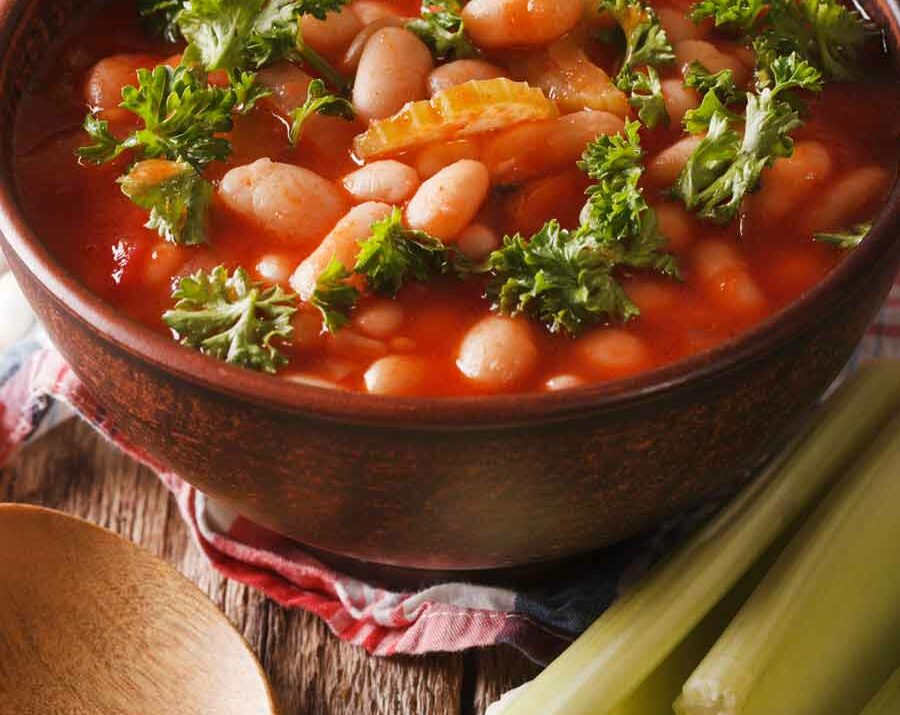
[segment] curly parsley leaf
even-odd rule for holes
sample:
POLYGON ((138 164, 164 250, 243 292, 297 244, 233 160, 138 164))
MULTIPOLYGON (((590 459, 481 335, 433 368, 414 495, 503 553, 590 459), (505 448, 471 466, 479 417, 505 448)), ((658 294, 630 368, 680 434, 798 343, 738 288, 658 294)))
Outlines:
POLYGON ((350 0, 191 0, 190 4, 178 15, 178 22, 181 33, 190 42, 184 56, 187 62, 197 62, 208 70, 245 68, 258 69, 282 59, 295 57, 304 61, 332 85, 342 90, 346 88, 346 81, 330 64, 303 41, 300 23, 301 16, 310 15, 323 21, 329 12, 339 12, 350 0))
POLYGON ((647 204, 638 185, 643 169, 637 122, 628 122, 624 135, 599 137, 588 146, 579 165, 596 183, 588 191, 589 198, 582 212, 580 226, 574 231, 562 228, 557 221, 550 221, 529 240, 518 234, 505 237, 503 247, 490 255, 489 262, 492 278, 486 291, 498 311, 511 315, 526 314, 542 322, 550 331, 576 335, 589 326, 602 321, 626 321, 638 315, 638 309, 628 298, 615 276, 616 268, 624 267, 654 270, 673 277, 678 277, 678 266, 673 256, 663 251, 665 240, 659 233, 654 212, 647 204))
POLYGON ((100 119, 97 115, 92 113, 87 115, 82 127, 90 139, 90 143, 76 150, 76 156, 81 160, 96 164, 102 164, 114 160, 128 147, 109 131, 108 121, 100 119))
POLYGON ((777 158, 791 156, 794 142, 788 134, 802 124, 797 111, 791 101, 782 97, 789 90, 800 89, 814 92, 821 91, 822 75, 807 62, 793 55, 777 58, 772 65, 773 86, 764 88, 758 94, 748 93, 743 137, 739 136, 730 126, 730 114, 719 110, 710 117, 707 134, 693 153, 681 173, 674 189, 687 208, 696 212, 700 217, 716 223, 728 223, 736 216, 744 196, 758 188, 763 170, 772 165, 777 158))
POLYGON ((302 137, 303 130, 308 119, 315 114, 339 117, 352 122, 356 116, 355 110, 351 102, 343 97, 328 93, 322 80, 316 79, 310 83, 307 92, 307 98, 303 105, 294 109, 291 113, 291 125, 289 129, 289 137, 292 145, 296 146, 302 137))
POLYGON ((186 0, 137 0, 139 14, 147 28, 153 34, 159 35, 170 42, 176 42, 182 38, 178 25, 179 15, 186 4, 186 0))
POLYGON ((658 73, 653 67, 648 66, 645 71, 635 71, 626 77, 621 77, 617 86, 629 94, 629 104, 637 109, 639 120, 650 129, 669 123, 669 117, 658 73))
POLYGON ((150 212, 149 219, 145 226, 156 231, 166 240, 179 245, 199 245, 207 242, 206 227, 206 217, 213 186, 199 174, 191 164, 158 159, 152 159, 137 163, 127 174, 118 180, 122 190, 134 203, 150 212))
POLYGON ((748 32, 755 26, 761 15, 767 8, 766 0, 701 0, 692 5, 689 16, 696 23, 712 18, 716 27, 721 27, 748 32))
POLYGON ((139 159, 162 158, 185 161, 200 170, 215 160, 224 160, 231 152, 230 142, 219 134, 232 130, 233 123, 232 111, 236 108, 239 92, 246 103, 254 76, 242 75, 241 90, 209 86, 193 69, 183 66, 174 69, 162 64, 152 70, 142 69, 138 71, 138 87, 128 86, 123 89, 121 106, 142 120, 144 126, 120 141, 110 133, 107 122, 89 114, 83 127, 93 142, 75 152, 83 160, 98 164, 111 161, 127 150, 134 150, 139 159))
POLYGON ((418 36, 429 47, 436 58, 443 60, 454 60, 470 58, 478 55, 478 51, 467 37, 462 16, 462 4, 457 0, 425 0, 422 6, 420 16, 408 22, 406 28, 418 36))
POLYGON ((861 59, 863 48, 871 37, 878 34, 878 30, 858 13, 837 0, 775 0, 770 4, 764 27, 752 44, 757 55, 759 85, 768 86, 772 81, 770 69, 775 59, 795 53, 820 70, 827 79, 838 81, 852 81, 862 77, 861 59))
POLYGON ((615 85, 629 96, 629 103, 637 109, 640 120, 651 129, 669 120, 658 74, 655 67, 672 63, 675 58, 672 47, 652 8, 644 5, 638 0, 602 0, 600 9, 610 11, 625 39, 625 50, 620 70, 614 80, 615 85), (638 71, 638 67, 644 67, 644 71, 638 71))
POLYGON ((644 5, 638 0, 602 0, 600 9, 610 11, 625 36, 625 52, 617 79, 628 77, 637 67, 648 66, 661 66, 673 62, 675 58, 674 52, 665 32, 652 9, 644 5))
POLYGON ((684 86, 696 89, 701 95, 713 91, 725 105, 744 100, 744 94, 737 87, 734 81, 732 70, 728 69, 722 70, 716 73, 711 73, 700 61, 692 61, 684 71, 684 86))
POLYGON ((850 227, 847 231, 839 232, 821 232, 814 235, 815 240, 833 245, 843 249, 848 250, 855 248, 864 240, 871 230, 872 226, 872 222, 864 222, 850 227))
POLYGON ((639 184, 644 169, 641 161, 643 154, 638 133, 639 125, 636 121, 626 124, 624 135, 604 136, 589 143, 578 165, 595 183, 587 189, 588 200, 582 211, 579 233, 590 236, 610 263, 634 268, 655 270, 671 277, 678 277, 678 268, 673 256, 663 251, 665 239, 659 232, 654 212, 646 202, 639 184))
POLYGON ((683 124, 687 132, 694 134, 707 132, 713 116, 718 114, 734 122, 742 121, 741 116, 727 108, 728 105, 744 102, 746 98, 744 93, 738 89, 733 79, 732 71, 727 69, 714 73, 709 72, 703 64, 693 60, 684 71, 684 86, 697 90, 703 96, 700 105, 686 111, 683 117, 683 124))
POLYGON ((450 264, 448 249, 440 240, 424 232, 403 227, 402 212, 395 206, 390 216, 373 224, 370 237, 360 243, 360 250, 353 272, 365 276, 368 287, 375 293, 395 296, 403 285, 410 280, 424 281, 433 276, 448 272, 450 264))
POLYGON ((235 94, 235 111, 241 114, 247 114, 254 109, 260 100, 271 95, 272 90, 256 81, 256 72, 232 71, 229 75, 232 89, 235 94))
POLYGON ((319 310, 322 315, 325 328, 328 332, 335 333, 345 326, 349 321, 349 314, 359 297, 359 291, 347 281, 354 275, 334 256, 326 268, 318 275, 316 287, 310 299, 310 303, 319 310))
MULTIPOLYGON (((251 27, 246 33, 245 62, 255 68, 263 67, 289 55, 295 50, 299 32, 299 18, 304 12, 305 3, 300 3, 293 0, 271 0, 263 4, 251 27)), ((321 9, 317 5, 314 9, 318 14, 321 9)), ((322 12, 319 19, 324 19, 326 13, 322 12)))
POLYGON ((550 220, 529 240, 518 234, 505 237, 503 247, 490 255, 490 267, 496 277, 488 286, 488 294, 499 312, 511 315, 527 314, 543 323, 551 333, 564 332, 570 335, 576 335, 594 323, 604 320, 627 321, 640 313, 613 276, 613 266, 598 249, 590 236, 560 228, 558 221, 550 220))
POLYGON ((179 16, 179 29, 189 44, 184 54, 184 61, 188 63, 198 62, 207 70, 225 69, 230 70, 244 66, 245 50, 262 6, 259 0, 191 0, 190 6, 184 9, 179 16))
POLYGON ((218 266, 208 273, 202 270, 181 280, 172 295, 176 303, 174 308, 164 313, 163 320, 174 332, 181 343, 224 361, 251 369, 273 373, 288 360, 273 343, 277 341, 288 343, 293 336, 292 316, 296 311, 297 297, 286 292, 279 286, 264 288, 262 284, 251 281, 246 271, 238 267, 230 277, 223 266, 218 266))

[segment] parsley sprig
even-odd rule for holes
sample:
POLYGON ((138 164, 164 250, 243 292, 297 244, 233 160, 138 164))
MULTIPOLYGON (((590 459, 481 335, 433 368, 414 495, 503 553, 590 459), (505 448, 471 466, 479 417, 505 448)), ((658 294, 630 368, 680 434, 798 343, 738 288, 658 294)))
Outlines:
POLYGON ((539 320, 553 333, 562 332, 574 336, 593 324, 606 321, 626 321, 639 314, 638 308, 628 297, 616 278, 615 271, 621 267, 654 270, 673 277, 679 276, 675 257, 664 251, 665 239, 659 233, 655 214, 647 204, 638 185, 643 169, 641 162, 643 155, 638 134, 639 122, 628 122, 623 135, 599 137, 588 146, 579 165, 596 183, 588 191, 588 200, 582 212, 580 226, 574 231, 562 228, 556 220, 549 221, 533 236, 527 239, 519 234, 505 237, 503 247, 491 255, 489 260, 492 277, 486 292, 498 311, 511 315, 525 314, 539 320))
POLYGON ((438 60, 454 60, 470 58, 478 55, 478 51, 468 38, 462 17, 462 4, 457 0, 425 0, 422 5, 420 15, 406 24, 406 28, 422 39, 438 60))
POLYGON ((620 70, 614 80, 617 87, 628 94, 630 104, 637 109, 639 118, 647 127, 652 128, 669 121, 658 73, 655 68, 672 63, 676 57, 666 34, 652 8, 644 5, 638 0, 603 0, 600 7, 611 13, 624 36, 625 49, 620 70))
POLYGON ((310 84, 307 91, 307 98, 303 105, 294 109, 291 113, 291 124, 289 130, 289 138, 292 145, 296 146, 302 137, 305 125, 309 118, 315 114, 340 117, 348 121, 355 120, 356 113, 352 103, 345 98, 328 92, 323 81, 315 78, 310 84))
POLYGON ((711 17, 715 25, 752 38, 758 64, 758 81, 763 86, 770 84, 771 65, 777 58, 796 54, 818 69, 829 80, 848 81, 861 77, 861 53, 868 39, 878 32, 858 12, 837 0, 700 0, 692 6, 691 16, 697 23, 711 17))
POLYGON ((449 272, 452 263, 451 250, 440 240, 425 232, 406 228, 403 224, 400 208, 394 207, 392 213, 386 218, 373 224, 370 236, 361 243, 354 272, 364 276, 369 289, 376 293, 393 297, 409 280, 424 281, 434 276, 449 272))
POLYGON ((843 249, 848 250, 855 248, 864 240, 871 230, 873 223, 870 221, 854 225, 845 231, 833 232, 821 232, 814 235, 815 240, 821 242, 831 244, 843 249))
POLYGON ((733 80, 732 71, 727 69, 714 74, 709 72, 701 63, 695 61, 690 64, 685 73, 685 86, 695 88, 703 95, 700 105, 685 111, 683 122, 686 131, 692 134, 699 134, 708 131, 713 116, 720 115, 734 122, 743 120, 740 115, 728 109, 728 106, 745 101, 745 94, 738 90, 733 80))
POLYGON ((838 0, 774 0, 769 7, 764 28, 753 44, 758 59, 759 81, 764 86, 772 83, 771 66, 778 57, 796 54, 821 71, 826 79, 838 81, 858 80, 862 75, 861 59, 864 46, 878 31, 855 10, 850 9, 838 0))
POLYGON ((150 212, 146 227, 156 231, 168 241, 181 245, 199 245, 207 242, 206 227, 206 215, 212 192, 212 185, 200 175, 194 167, 186 162, 152 159, 137 163, 129 172, 118 180, 122 190, 134 203, 150 212))
POLYGON ((696 212, 700 217, 716 223, 727 223, 734 219, 745 196, 758 188, 762 171, 773 164, 776 158, 790 156, 794 150, 790 132, 802 124, 796 106, 784 95, 795 88, 818 93, 822 85, 822 75, 805 60, 794 54, 775 59, 772 65, 773 84, 755 93, 748 93, 743 135, 739 135, 731 126, 733 118, 730 112, 719 110, 712 112, 708 124, 708 132, 691 156, 681 173, 674 189, 687 208, 696 212))
POLYGON ((340 11, 350 0, 190 0, 177 15, 177 23, 181 33, 189 43, 185 56, 187 62, 197 62, 208 70, 258 69, 284 58, 301 60, 306 63, 332 86, 342 91, 347 87, 346 79, 322 57, 303 41, 300 20, 303 15, 310 15, 323 21, 328 13, 340 11))
POLYGON ((336 333, 349 323, 349 313, 357 302, 360 294, 359 290, 348 281, 354 275, 334 256, 327 266, 318 276, 315 289, 309 302, 321 312, 325 329, 331 333, 336 333))
POLYGON ((182 37, 178 25, 178 18, 185 4, 185 0, 137 0, 138 10, 140 16, 151 33, 160 35, 170 42, 176 42, 182 37))
POLYGON ((707 19, 713 19, 715 26, 748 32, 754 28, 761 15, 767 8, 766 0, 700 0, 691 7, 690 16, 695 22, 699 23, 707 19))
POLYGON ((276 341, 288 345, 293 333, 292 316, 296 311, 297 297, 282 290, 280 286, 265 288, 259 283, 251 281, 245 270, 239 267, 230 276, 222 265, 209 272, 201 271, 182 279, 172 295, 176 303, 174 308, 164 313, 163 320, 174 332, 181 343, 229 363, 264 372, 275 373, 278 367, 287 363, 287 359, 276 346, 276 341))
POLYGON ((353 275, 362 276, 369 291, 376 294, 393 297, 410 281, 426 281, 437 276, 453 273, 462 274, 473 269, 450 247, 437 238, 425 232, 408 228, 404 224, 401 210, 395 206, 389 216, 373 224, 369 236, 361 242, 355 265, 351 271, 334 258, 329 265, 320 275, 311 301, 322 313, 326 330, 334 333, 348 323, 349 312, 357 302, 359 291, 348 282, 353 275))
POLYGON ((142 69, 138 71, 138 86, 126 86, 123 90, 121 107, 136 115, 144 125, 123 139, 116 138, 109 130, 108 122, 93 114, 87 116, 83 127, 92 142, 76 151, 77 156, 84 161, 100 164, 112 161, 126 151, 133 151, 138 159, 163 158, 186 162, 200 170, 213 161, 226 159, 231 150, 229 141, 220 135, 233 128, 233 111, 247 111, 264 92, 255 87, 255 76, 247 73, 234 73, 230 88, 210 86, 198 70, 184 66, 173 68, 162 64, 152 70, 142 69))

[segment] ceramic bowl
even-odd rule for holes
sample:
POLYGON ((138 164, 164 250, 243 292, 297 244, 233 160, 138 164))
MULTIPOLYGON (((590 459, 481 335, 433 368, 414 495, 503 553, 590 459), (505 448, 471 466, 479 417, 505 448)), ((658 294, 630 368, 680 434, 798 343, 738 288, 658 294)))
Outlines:
MULTIPOLYGON (((204 491, 264 525, 329 554, 410 569, 475 571, 535 564, 581 554, 622 539, 732 483, 811 407, 841 370, 886 295, 900 264, 900 193, 896 187, 867 240, 819 286, 785 310, 734 342, 663 369, 619 382, 555 393, 451 399, 391 398, 332 391, 255 374, 208 359, 134 323, 90 293, 50 255, 30 229, 18 205, 11 169, 11 143, 17 102, 34 71, 46 58, 49 39, 64 31, 81 4, 75 0, 0 0, 0 223, 11 268, 58 347, 124 437, 204 491)), ((872 0, 867 10, 887 27, 896 65, 900 16, 895 0, 872 0)))

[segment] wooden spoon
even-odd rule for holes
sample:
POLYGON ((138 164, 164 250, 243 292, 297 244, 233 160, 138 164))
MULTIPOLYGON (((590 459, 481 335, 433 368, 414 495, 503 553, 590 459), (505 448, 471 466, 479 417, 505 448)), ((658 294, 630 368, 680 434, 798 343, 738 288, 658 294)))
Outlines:
POLYGON ((0 712, 21 715, 57 713, 61 715, 275 715, 276 709, 266 678, 251 651, 231 624, 191 582, 144 550, 110 532, 82 520, 40 507, 0 504, 0 712))

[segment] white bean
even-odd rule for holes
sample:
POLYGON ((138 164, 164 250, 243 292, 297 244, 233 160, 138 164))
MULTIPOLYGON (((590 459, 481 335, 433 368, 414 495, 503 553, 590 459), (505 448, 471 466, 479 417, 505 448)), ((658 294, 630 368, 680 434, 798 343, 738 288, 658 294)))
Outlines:
POLYGON ((622 329, 602 327, 595 330, 579 338, 578 350, 583 359, 608 379, 627 377, 647 369, 652 363, 651 353, 642 340, 636 336, 622 329))
POLYGON ((702 136, 696 135, 683 138, 660 152, 648 162, 646 175, 649 182, 660 187, 667 187, 673 185, 692 154, 702 140, 702 136))
POLYGON ((256 265, 256 271, 263 280, 270 283, 286 283, 290 278, 294 267, 288 257, 281 254, 266 254, 260 258, 256 265))
POLYGON ((575 375, 569 374, 561 374, 553 377, 547 380, 545 386, 548 391, 557 391, 576 388, 585 384, 583 379, 575 375))
POLYGON ((416 155, 415 165, 421 179, 428 179, 442 169, 462 159, 479 159, 479 148, 477 144, 469 140, 463 139, 432 144, 424 148, 416 155))
POLYGON ((681 79, 666 79, 661 82, 663 96, 666 108, 671 124, 678 125, 687 111, 698 106, 700 102, 700 97, 696 89, 685 87, 681 79))
POLYGON ((459 234, 456 243, 459 250, 468 257, 474 260, 481 260, 485 258, 492 252, 500 247, 501 242, 499 236, 491 229, 483 224, 475 222, 469 225, 459 234))
POLYGON ((827 188, 818 198, 817 210, 810 213, 807 222, 809 233, 822 231, 846 229, 850 223, 868 217, 859 215, 885 198, 891 185, 892 175, 885 169, 879 166, 865 166, 850 172, 827 188))
POLYGON ((482 60, 472 59, 463 59, 446 63, 433 70, 428 77, 428 85, 429 95, 433 96, 439 92, 472 80, 484 80, 508 76, 504 69, 494 64, 482 60))
POLYGON ((427 363, 420 358, 398 355, 391 355, 378 360, 369 367, 364 376, 365 385, 369 393, 387 395, 413 395, 420 392, 428 384, 430 376, 427 363))
POLYGON ((309 170, 293 165, 273 162, 268 159, 261 159, 253 163, 232 169, 223 177, 219 189, 220 199, 233 210, 289 243, 300 245, 308 245, 321 238, 336 222, 346 210, 346 201, 339 190, 330 182, 309 170))
POLYGON ((185 249, 174 244, 163 241, 154 246, 144 267, 143 275, 145 280, 152 285, 159 286, 164 286, 172 281, 186 261, 185 249))
POLYGON ((478 161, 462 160, 443 169, 422 184, 407 205, 406 218, 409 227, 429 233, 445 241, 451 241, 471 222, 487 197, 490 185, 490 178, 486 167, 478 161))
POLYGON ((128 85, 137 86, 137 70, 144 67, 153 66, 146 55, 134 54, 119 54, 107 57, 96 63, 88 73, 84 89, 85 99, 90 106, 97 109, 106 110, 117 108, 122 101, 122 88, 128 85))
POLYGON ((777 159, 771 169, 763 173, 760 190, 747 198, 747 211, 754 222, 764 226, 774 226, 805 202, 821 191, 824 183, 831 175, 832 163, 829 151, 823 144, 815 141, 801 141, 796 144, 792 156, 777 159))
POLYGON ((355 0, 349 6, 363 25, 367 26, 375 22, 386 19, 391 19, 402 20, 402 16, 397 11, 397 10, 388 4, 377 0, 355 0))
POLYGON ((346 328, 335 334, 327 337, 327 348, 329 353, 355 361, 374 360, 387 354, 388 350, 387 345, 382 341, 358 334, 346 328))
POLYGON ((667 240, 667 248, 679 252, 684 250, 693 242, 697 229, 695 220, 680 202, 661 202, 654 207, 660 231, 667 240))
POLYGON ((340 63, 340 69, 345 73, 351 75, 356 73, 361 55, 370 37, 383 27, 403 27, 404 23, 402 18, 395 16, 387 16, 365 24, 365 27, 357 34, 345 53, 340 63))
POLYGON ((377 202, 367 202, 353 208, 343 217, 312 253, 299 264, 291 279, 291 285, 303 301, 308 301, 315 290, 319 274, 328 266, 332 258, 337 258, 349 271, 355 263, 359 248, 359 241, 366 239, 370 235, 372 224, 385 218, 392 212, 392 206, 377 202))
POLYGON ((603 111, 584 110, 551 120, 525 123, 497 133, 486 143, 483 153, 484 162, 489 168, 493 180, 498 183, 527 179, 573 163, 580 157, 588 143, 600 135, 611 135, 621 132, 624 126, 623 120, 611 113, 603 111))
POLYGON ((746 264, 732 245, 723 241, 713 240, 705 240, 693 247, 694 268, 701 288, 709 300, 738 318, 749 319, 759 318, 768 311, 768 303, 762 291, 752 277, 746 264))
POLYGON ((354 317, 354 325, 362 332, 371 337, 383 340, 389 338, 400 329, 404 321, 404 311, 395 301, 387 300, 380 300, 358 311, 354 317))
POLYGON ((529 377, 537 367, 538 353, 531 326, 524 319, 514 319, 498 316, 489 316, 476 323, 465 335, 460 346, 456 364, 461 373, 473 381, 493 390, 509 388, 529 377))
POLYGON ((335 59, 341 56, 351 43, 359 31, 363 29, 363 24, 350 7, 344 7, 338 12, 331 12, 326 15, 325 20, 319 20, 310 14, 302 14, 300 22, 300 26, 304 43, 314 50, 330 59, 335 59))
POLYGON ((490 48, 541 45, 546 44, 562 36, 575 27, 582 17, 584 9, 583 0, 472 0, 464 7, 463 14, 466 29, 473 40, 479 47, 490 48))
POLYGON ((677 60, 681 66, 685 67, 694 61, 700 61, 710 72, 715 73, 727 69, 732 71, 735 83, 739 86, 744 86, 749 78, 749 69, 735 55, 721 50, 711 43, 706 41, 689 39, 674 43, 674 49, 677 60))
POLYGON ((392 160, 383 160, 370 163, 345 176, 343 180, 344 188, 358 200, 376 200, 394 204, 398 204, 408 199, 414 194, 420 183, 416 170, 405 164, 392 160))
POLYGON ((287 61, 283 61, 258 71, 257 76, 259 83, 271 90, 272 94, 268 99, 279 110, 284 114, 287 114, 296 108, 303 105, 307 97, 307 91, 312 79, 309 75, 292 63, 287 61))
POLYGON ((665 30, 670 43, 676 43, 686 40, 701 40, 709 34, 709 28, 704 24, 698 24, 693 22, 684 11, 673 7, 657 7, 656 12, 660 23, 665 30))
POLYGON ((432 56, 428 48, 416 35, 402 28, 386 27, 374 33, 367 42, 360 58, 353 90, 353 102, 360 116, 367 120, 384 118, 396 113, 408 102, 425 98, 427 94, 426 79, 433 66, 432 56))

